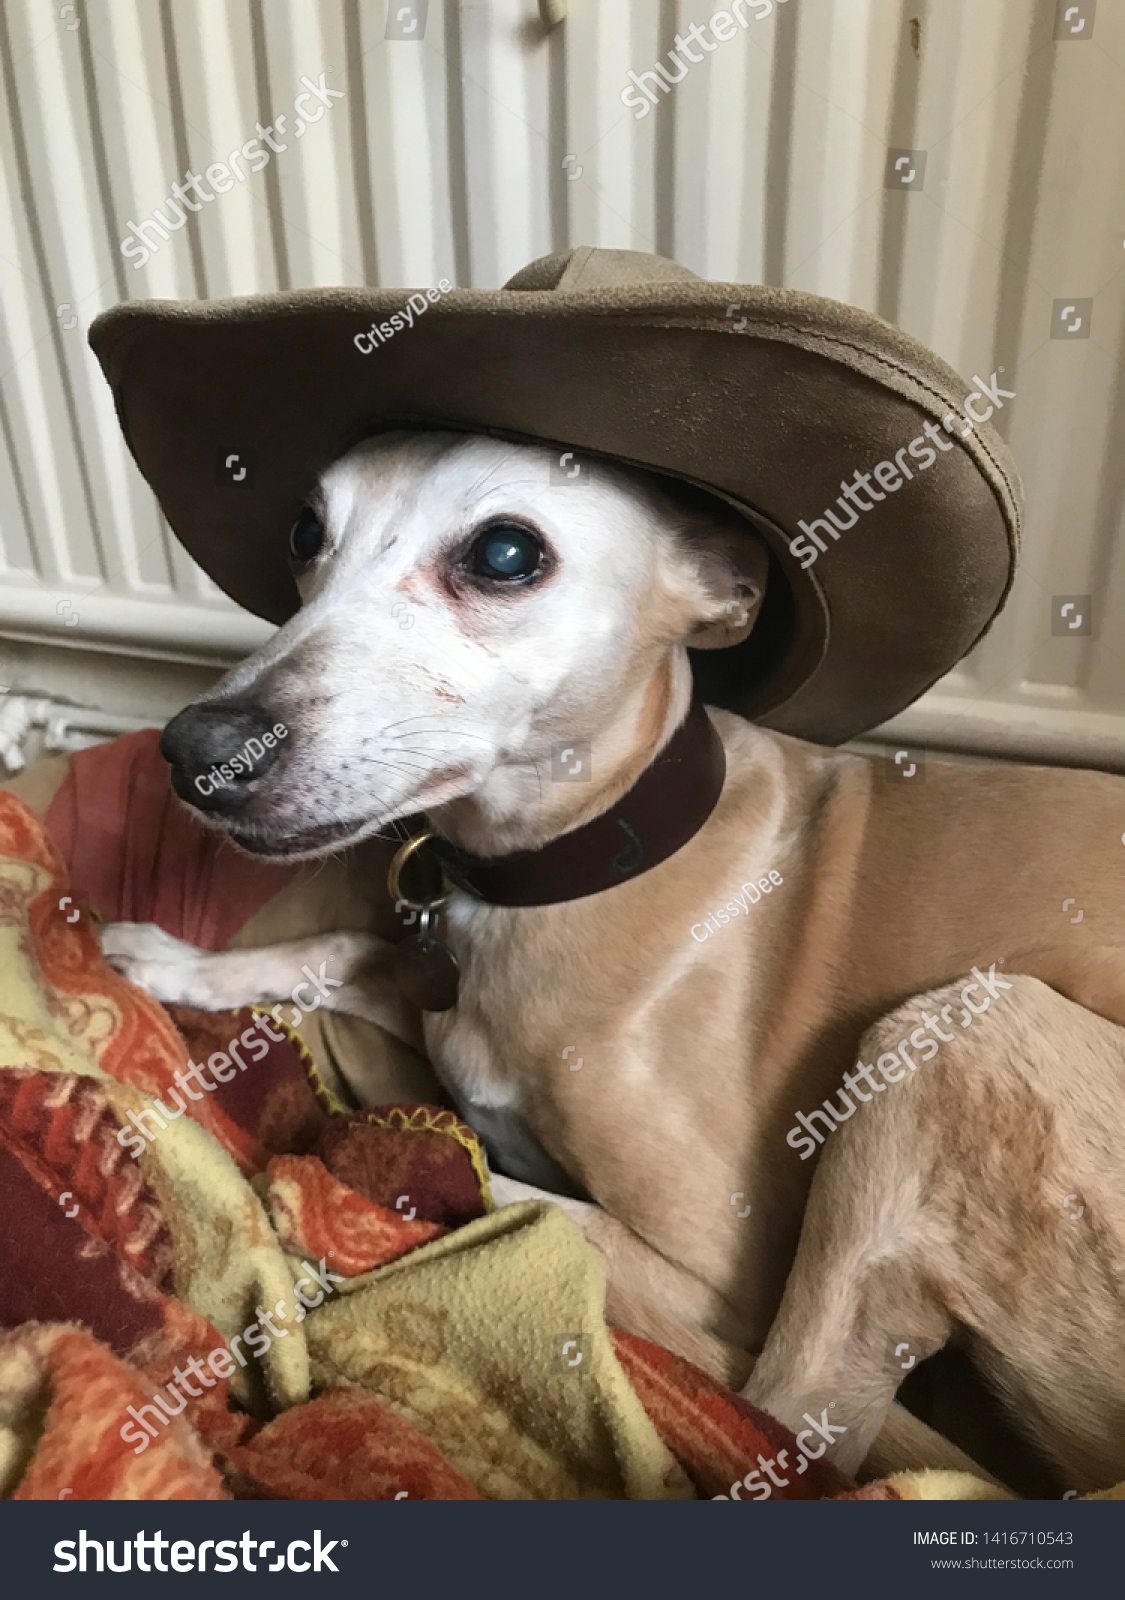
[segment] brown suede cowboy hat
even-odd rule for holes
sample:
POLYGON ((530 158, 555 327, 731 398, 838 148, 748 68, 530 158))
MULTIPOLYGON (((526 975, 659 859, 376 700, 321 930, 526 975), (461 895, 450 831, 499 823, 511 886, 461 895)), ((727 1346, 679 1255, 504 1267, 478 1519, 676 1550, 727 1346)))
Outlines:
POLYGON ((299 607, 287 560, 288 532, 317 474, 364 435, 396 427, 441 427, 548 442, 581 458, 610 457, 685 479, 730 500, 752 520, 771 547, 773 564, 761 619, 743 644, 694 657, 704 698, 784 732, 829 744, 847 739, 897 713, 956 663, 985 632, 1006 598, 1013 577, 1020 527, 1020 484, 1006 446, 986 420, 988 400, 916 341, 874 315, 798 291, 707 282, 662 256, 585 247, 532 262, 499 290, 317 289, 229 300, 125 303, 95 320, 89 338, 112 388, 128 445, 180 542, 227 595, 262 618, 281 624, 299 607))

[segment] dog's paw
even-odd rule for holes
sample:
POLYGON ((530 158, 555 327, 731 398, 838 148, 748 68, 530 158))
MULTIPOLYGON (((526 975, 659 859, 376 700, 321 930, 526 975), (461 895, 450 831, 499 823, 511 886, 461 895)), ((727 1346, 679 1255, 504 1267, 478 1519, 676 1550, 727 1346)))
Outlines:
POLYGON ((198 960, 200 953, 195 947, 167 933, 155 924, 119 922, 102 925, 99 932, 103 956, 114 971, 162 1002, 188 1004, 196 1003, 195 992, 198 988, 198 960))

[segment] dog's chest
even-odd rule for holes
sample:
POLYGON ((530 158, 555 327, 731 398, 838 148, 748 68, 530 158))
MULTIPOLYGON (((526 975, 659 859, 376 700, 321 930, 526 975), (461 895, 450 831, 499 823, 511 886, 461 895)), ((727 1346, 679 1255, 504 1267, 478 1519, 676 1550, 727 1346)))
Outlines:
POLYGON ((710 954, 690 933, 691 915, 678 912, 665 927, 654 917, 615 916, 611 927, 594 900, 521 910, 487 906, 460 895, 451 900, 443 934, 462 966, 458 1006, 426 1017, 426 1046, 439 1075, 508 1175, 557 1189, 560 1168, 597 1193, 603 1156, 615 1166, 640 1129, 670 1123, 666 1142, 669 1149, 684 1135, 698 1136, 694 1113, 684 1106, 684 1063, 695 1060, 708 1032, 715 1034, 714 1062, 736 1071, 732 1050, 719 1047, 720 1036, 752 1049, 748 1000, 753 974, 739 963, 719 974, 710 954), (548 1182, 547 1160, 556 1178, 548 1182))
POLYGON ((443 1012, 425 1014, 425 1036, 428 1053, 437 1073, 484 1144, 494 1169, 551 1192, 573 1192, 565 1171, 549 1157, 528 1126, 528 1101, 535 1102, 537 1087, 536 1059, 522 1033, 528 1019, 519 1001, 520 983, 486 931, 482 937, 492 952, 487 962, 472 954, 472 940, 447 934, 457 954, 461 969, 458 1006, 443 1012))
POLYGON ((467 1119, 484 1141, 491 1160, 508 1175, 550 1190, 569 1190, 560 1167, 546 1155, 541 1142, 530 1130, 528 1117, 551 1098, 547 1062, 552 1052, 556 1009, 568 1007, 556 967, 537 932, 542 913, 497 908, 455 893, 443 919, 442 936, 460 965, 459 999, 454 1009, 425 1015, 425 1037, 430 1060, 467 1119))
POLYGON ((464 1114, 485 1141, 491 1158, 509 1175, 560 1193, 581 1193, 581 1153, 590 1148, 589 1127, 601 1117, 602 1095, 609 1081, 603 1064, 612 1060, 618 1089, 629 1070, 614 1032, 628 982, 616 982, 596 956, 589 904, 510 909, 492 906, 455 894, 443 919, 443 935, 462 968, 457 1007, 425 1017, 426 1044, 432 1063, 464 1114), (588 1066, 602 1061, 601 1082, 595 1082, 588 1066))

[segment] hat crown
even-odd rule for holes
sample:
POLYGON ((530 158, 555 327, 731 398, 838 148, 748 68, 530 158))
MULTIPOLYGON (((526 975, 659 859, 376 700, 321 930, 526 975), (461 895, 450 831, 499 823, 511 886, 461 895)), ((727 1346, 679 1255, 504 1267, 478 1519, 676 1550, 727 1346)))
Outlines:
POLYGON ((657 253, 584 247, 532 260, 501 290, 428 291, 429 314, 403 318, 403 288, 325 288, 223 301, 129 301, 99 316, 88 336, 111 385, 129 446, 181 542, 228 595, 262 617, 283 623, 300 605, 285 559, 285 535, 312 481, 359 440, 381 432, 439 429, 568 449, 684 481, 740 510, 769 546, 774 562, 759 622, 740 645, 694 655, 695 686, 705 699, 793 736, 837 743, 885 721, 921 694, 972 647, 1006 599, 1019 544, 1019 482, 1004 443, 987 422, 958 434, 939 471, 929 472, 924 427, 960 410, 966 382, 908 335, 870 313, 795 290, 705 280, 657 253), (849 535, 830 509, 843 479, 866 463, 892 503, 854 506, 866 531, 849 535), (258 442, 258 479, 252 507, 214 469, 216 440, 258 442), (356 324, 374 316, 380 352, 356 324))
POLYGON ((669 281, 698 281, 698 275, 674 261, 654 253, 581 246, 570 250, 537 258, 519 271, 505 283, 504 290, 515 290, 579 292, 633 284, 669 281))

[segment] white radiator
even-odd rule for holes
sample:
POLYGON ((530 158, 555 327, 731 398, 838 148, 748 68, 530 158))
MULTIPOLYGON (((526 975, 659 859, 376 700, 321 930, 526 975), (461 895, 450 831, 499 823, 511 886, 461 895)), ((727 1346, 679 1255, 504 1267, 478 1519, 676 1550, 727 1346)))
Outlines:
POLYGON ((884 313, 940 352, 967 379, 1000 371, 1010 399, 998 419, 1024 472, 1029 508, 1023 572, 1004 616, 971 659, 893 725, 895 739, 1125 764, 1125 637, 1121 321, 1125 258, 1125 4, 1011 0, 741 0, 746 25, 709 49, 653 111, 638 119, 620 96, 693 25, 717 15, 709 0, 551 0, 566 19, 548 29, 531 0, 204 0, 4 0, 0 10, 0 635, 185 662, 227 661, 264 638, 267 627, 230 606, 178 548, 125 450, 105 386, 83 336, 93 316, 125 297, 208 297, 331 283, 496 285, 533 257, 575 242, 663 251, 707 277, 789 284, 884 313), (119 250, 127 229, 164 205, 173 182, 225 159, 281 113, 288 115, 286 148, 197 212, 139 270, 119 250), (320 77, 345 95, 294 138, 293 100, 320 77))

